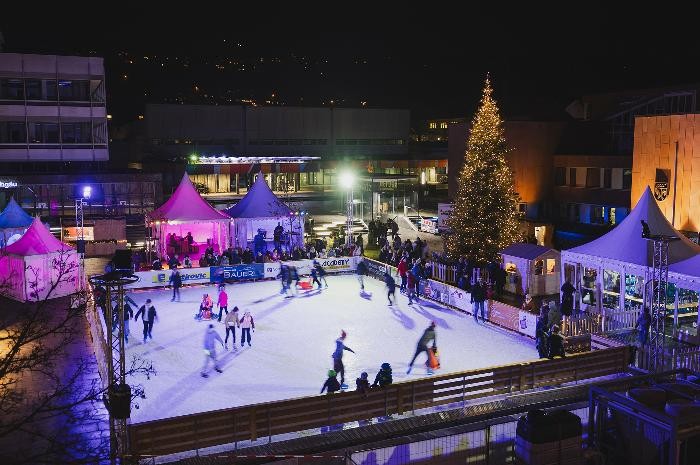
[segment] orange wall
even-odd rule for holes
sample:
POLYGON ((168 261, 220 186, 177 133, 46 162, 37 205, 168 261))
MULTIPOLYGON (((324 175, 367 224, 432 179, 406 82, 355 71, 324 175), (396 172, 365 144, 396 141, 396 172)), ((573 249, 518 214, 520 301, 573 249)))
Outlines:
MULTIPOLYGON (((514 189, 520 196, 522 201, 527 203, 540 202, 548 198, 553 186, 553 157, 564 125, 560 123, 523 121, 505 121, 504 126, 507 146, 512 149, 507 156, 510 167, 514 174, 514 189)), ((449 194, 452 199, 456 193, 458 176, 463 164, 467 138, 467 123, 449 125, 448 157, 449 163, 449 194)))
POLYGON ((670 170, 668 197, 657 203, 668 220, 672 221, 672 215, 674 199, 675 163, 675 142, 678 141, 678 174, 676 190, 675 228, 685 231, 700 231, 700 114, 681 115, 646 117, 637 117, 635 122, 633 158, 633 173, 631 195, 631 206, 635 206, 645 188, 649 186, 654 191, 656 168, 670 170))

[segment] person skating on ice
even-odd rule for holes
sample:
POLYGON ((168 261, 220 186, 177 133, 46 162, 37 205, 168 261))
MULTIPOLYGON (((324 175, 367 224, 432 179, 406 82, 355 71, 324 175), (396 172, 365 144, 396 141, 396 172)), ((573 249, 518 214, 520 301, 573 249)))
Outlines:
POLYGON ((280 272, 278 276, 280 278, 281 282, 281 286, 280 294, 287 294, 288 287, 289 271, 290 271, 288 266, 284 264, 282 264, 280 268, 280 272))
MULTIPOLYGON (((314 260, 314 267, 316 270, 320 279, 322 279, 326 289, 328 286, 326 276, 327 272, 326 271, 317 260, 314 260)), ((319 287, 320 285, 320 280, 319 282, 319 287)))
POLYGON ((322 287, 321 281, 318 278, 319 274, 317 269, 314 264, 311 269, 311 276, 313 280, 312 282, 312 286, 316 283, 319 285, 318 289, 321 289, 322 287))
POLYGON ((393 303, 391 297, 394 296, 395 298, 395 290, 396 286, 394 278, 392 277, 388 271, 385 271, 384 275, 384 279, 386 284, 387 290, 387 296, 390 307, 393 303))
POLYGON ((328 378, 324 383, 320 392, 322 395, 327 389, 328 394, 339 391, 341 387, 336 377, 337 376, 337 372, 332 369, 328 371, 328 378))
POLYGON ((398 265, 397 270, 401 279, 400 292, 406 292, 407 281, 407 277, 408 265, 406 256, 404 255, 401 259, 398 265))
POLYGON ((180 288, 182 285, 182 277, 178 269, 174 269, 171 273, 169 279, 169 283, 172 284, 173 292, 171 300, 172 303, 177 297, 177 301, 180 301, 180 288))
POLYGON ((409 301, 409 305, 412 305, 413 300, 418 301, 418 298, 415 292, 416 284, 415 276, 413 275, 412 271, 408 270, 407 273, 407 290, 406 290, 408 297, 409 301))
POLYGON ((367 274, 367 267, 363 259, 357 264, 356 272, 357 274, 358 283, 359 282, 361 286, 361 290, 364 290, 364 275, 367 274))
POLYGON ((239 318, 238 320, 239 314, 238 313, 239 309, 235 305, 231 312, 226 315, 224 322, 226 330, 225 338, 224 343, 224 348, 228 351, 228 346, 227 344, 230 332, 232 335, 232 346, 235 351, 236 345, 236 327, 240 327, 239 318))
POLYGON ((219 292, 217 303, 219 307, 218 322, 221 322, 222 314, 224 310, 228 316, 227 304, 228 302, 228 295, 225 290, 224 286, 222 286, 219 292))
POLYGON ((344 350, 355 353, 350 347, 345 346, 344 341, 347 335, 345 331, 341 329, 341 335, 336 341, 336 348, 332 355, 334 363, 334 370, 341 375, 341 385, 344 385, 344 365, 342 359, 344 350))
POLYGON ((254 333, 255 327, 254 320, 252 316, 249 311, 245 311, 244 315, 239 321, 241 329, 241 347, 243 347, 246 340, 249 346, 251 346, 251 328, 254 333))
POLYGON ((216 331, 213 324, 209 324, 204 336, 204 348, 205 358, 203 367, 201 371, 201 376, 206 378, 208 375, 209 362, 212 361, 214 368, 217 372, 222 373, 222 371, 219 366, 216 356, 216 344, 217 340, 223 347, 225 345, 220 336, 216 331))
POLYGON ((141 314, 143 323, 143 339, 144 345, 147 341, 147 338, 153 339, 152 334, 153 325, 154 321, 158 319, 156 309, 152 304, 151 299, 147 299, 145 304, 138 310, 135 316, 134 321, 138 321, 138 318, 141 314))
POLYGON ((433 345, 436 346, 436 334, 435 330, 436 326, 435 322, 431 322, 430 326, 426 329, 421 337, 418 342, 417 346, 416 351, 410 363, 406 374, 410 374, 414 362, 420 353, 425 352, 428 357, 428 344, 432 341, 433 345))

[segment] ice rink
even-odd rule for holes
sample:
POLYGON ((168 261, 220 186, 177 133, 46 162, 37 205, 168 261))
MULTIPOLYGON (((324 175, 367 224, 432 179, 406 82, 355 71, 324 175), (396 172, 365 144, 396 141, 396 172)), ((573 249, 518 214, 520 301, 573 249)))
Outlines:
MULTIPOLYGON (((279 280, 226 285, 230 309, 236 304, 242 312, 249 309, 255 320, 255 331, 252 335, 252 347, 241 348, 238 328, 236 350, 225 351, 218 346, 217 353, 223 374, 210 370, 208 379, 200 376, 204 359, 203 338, 209 322, 193 320, 203 293, 208 292, 216 302, 216 286, 194 286, 181 289, 181 302, 170 303, 171 289, 132 291, 128 294, 141 306, 148 297, 154 302, 159 318, 154 325, 152 341, 142 344, 142 323, 131 321, 131 336, 127 351, 127 364, 131 354, 138 353, 153 362, 157 375, 148 380, 141 378, 129 379, 130 384, 141 383, 146 389, 146 399, 138 399, 139 409, 132 409, 131 422, 137 422, 268 401, 318 394, 332 363, 331 355, 342 328, 347 332, 346 345, 357 353, 345 352, 346 382, 354 390, 356 377, 367 370, 371 383, 382 362, 391 363, 394 382, 426 376, 425 353, 419 356, 410 375, 405 373, 420 336, 431 321, 435 321, 442 368, 438 374, 517 362, 537 358, 534 341, 488 324, 476 324, 471 316, 422 300, 409 306, 406 298, 397 291, 398 303, 388 307, 384 282, 365 277, 366 294, 361 295, 356 275, 329 275, 327 289, 302 292, 294 299, 281 296, 279 280)), ((212 321, 223 340, 225 332, 223 322, 212 321)))

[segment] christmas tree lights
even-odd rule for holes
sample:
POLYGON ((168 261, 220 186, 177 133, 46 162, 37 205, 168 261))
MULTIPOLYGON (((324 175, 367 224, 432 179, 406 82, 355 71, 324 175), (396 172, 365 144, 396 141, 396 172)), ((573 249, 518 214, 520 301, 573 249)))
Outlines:
POLYGON ((472 122, 465 154, 465 162, 459 177, 457 194, 454 200, 453 212, 448 221, 448 225, 452 232, 446 239, 446 248, 449 256, 455 259, 463 255, 478 265, 498 261, 499 252, 519 239, 517 196, 513 189, 513 177, 505 157, 508 150, 506 146, 503 124, 496 101, 492 97, 492 88, 488 76, 484 86, 481 102, 472 122))

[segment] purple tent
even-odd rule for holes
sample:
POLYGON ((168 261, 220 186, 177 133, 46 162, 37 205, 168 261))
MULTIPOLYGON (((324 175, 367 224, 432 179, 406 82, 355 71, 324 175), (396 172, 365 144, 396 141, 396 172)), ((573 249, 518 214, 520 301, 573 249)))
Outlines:
POLYGON ((12 242, 11 238, 16 239, 23 234, 32 223, 33 219, 31 215, 27 214, 17 203, 12 197, 5 208, 0 214, 0 248, 12 242))
POLYGON ((221 254, 228 246, 228 234, 230 218, 226 213, 219 211, 214 208, 202 198, 190 180, 189 176, 185 173, 180 183, 170 198, 159 208, 146 215, 149 226, 153 228, 154 236, 158 240, 157 251, 160 257, 170 256, 174 254, 189 255, 193 259, 200 257, 207 246, 211 246, 221 254), (191 245, 184 239, 190 232, 194 240, 191 245))
POLYGON ((74 249, 54 237, 40 220, 36 218, 23 236, 18 240, 4 249, 0 261, 0 280, 6 284, 1 290, 5 295, 20 301, 35 300, 65 296, 76 292, 79 287, 79 276, 78 255, 74 249))
POLYGON ((231 235, 234 239, 235 245, 243 248, 248 247, 259 230, 265 231, 267 242, 272 241, 274 228, 279 224, 284 228, 286 240, 282 241, 289 247, 303 244, 303 219, 295 213, 273 193, 267 184, 262 173, 258 173, 257 177, 249 191, 237 204, 226 210, 233 220, 231 228, 231 235))

